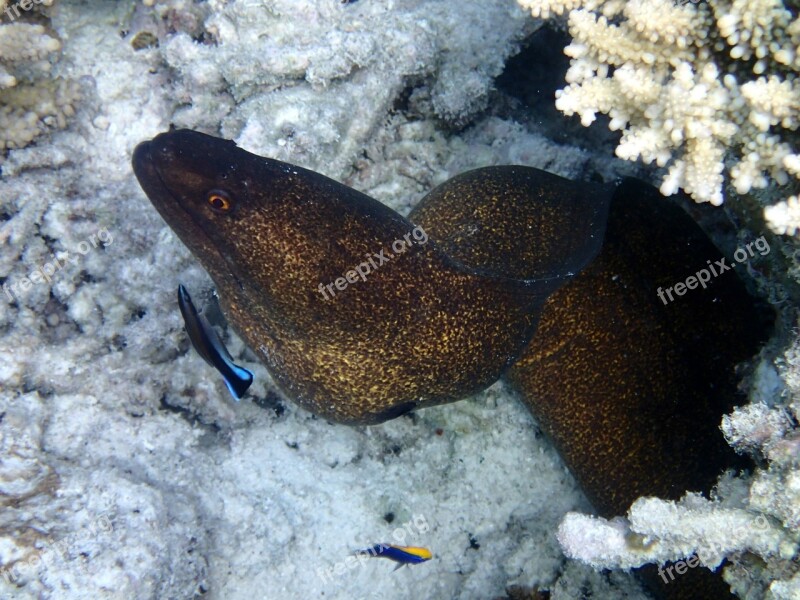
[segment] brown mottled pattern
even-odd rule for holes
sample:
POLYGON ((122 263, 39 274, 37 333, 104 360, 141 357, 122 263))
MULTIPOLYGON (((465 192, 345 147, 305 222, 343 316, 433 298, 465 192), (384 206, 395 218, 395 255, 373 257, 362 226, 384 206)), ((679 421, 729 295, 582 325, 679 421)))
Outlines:
MULTIPOLYGON (((765 315, 732 270, 712 280, 707 290, 695 289, 666 306, 657 298, 657 287, 670 287, 722 256, 685 211, 661 197, 653 187, 628 179, 619 186, 612 201, 604 246, 596 261, 547 299, 532 342, 505 377, 518 390, 601 516, 624 515, 632 502, 644 494, 677 500, 687 489, 707 492, 721 470, 739 463, 719 430, 720 417, 738 400, 734 365, 753 356, 768 332, 765 315)), ((495 264, 499 255, 484 250, 482 238, 464 236, 465 223, 472 219, 472 231, 490 229, 495 215, 433 191, 410 216, 425 227, 462 262, 476 268, 495 264)), ((704 569, 694 569, 665 586, 654 567, 645 567, 639 573, 658 597, 676 599, 715 599, 732 597, 721 577, 704 569)), ((496 205, 497 192, 485 196, 473 195, 473 201, 496 205)), ((523 248, 513 250, 524 258, 523 248)))
MULTIPOLYGON (((519 390, 601 516, 621 515, 642 494, 678 499, 687 489, 707 491, 722 468, 736 463, 718 428, 720 417, 737 399, 734 365, 752 355, 767 332, 764 315, 732 271, 712 280, 707 290, 694 289, 664 307, 655 291, 682 281, 721 255, 694 222, 679 208, 664 201, 652 187, 628 180, 616 189, 601 256, 546 302, 534 340, 526 350, 543 301, 599 251, 610 188, 579 184, 533 169, 512 166, 482 169, 455 177, 423 198, 408 220, 364 195, 313 172, 249 154, 228 142, 190 131, 174 131, 139 146, 134 155, 135 174, 154 205, 214 278, 229 322, 259 355, 288 396, 325 419, 349 423, 377 423, 413 408, 457 400, 492 383, 525 350, 507 378, 519 390), (412 231, 417 223, 431 239, 397 256, 326 301, 318 289, 412 231), (205 195, 212 189, 224 189, 236 202, 233 212, 220 216, 209 209, 205 195)), ((718 598, 728 595, 723 581, 697 568, 660 589, 660 596, 674 598, 718 598)), ((655 570, 645 570, 643 576, 658 587, 655 570)))
MULTIPOLYGON (((478 272, 449 257, 432 239, 396 255, 391 244, 414 230, 414 224, 373 199, 311 171, 251 154, 226 141, 186 130, 166 133, 136 148, 133 167, 145 192, 170 226, 199 259, 215 281, 228 322, 258 354, 286 395, 309 410, 334 422, 377 423, 414 408, 458 400, 493 383, 523 350, 533 331, 539 306, 572 269, 589 261, 597 251, 605 217, 603 202, 574 199, 560 229, 527 208, 511 214, 511 221, 501 221, 502 212, 491 212, 497 230, 486 238, 501 240, 503 235, 535 242, 546 260, 539 258, 526 279, 497 263, 478 272), (392 259, 327 300, 318 290, 382 249, 392 259), (210 209, 206 196, 211 189, 222 190, 233 199, 235 209, 224 215, 210 209), (573 228, 588 229, 593 222, 595 238, 572 236, 573 228), (529 280, 544 273, 550 281, 529 280)), ((492 182, 523 178, 535 203, 535 190, 547 190, 557 178, 565 188, 573 184, 537 170, 517 166, 512 173, 500 167, 492 182)), ((517 257, 504 252, 507 265, 514 265, 517 257)), ((458 191, 468 195, 480 191, 474 187, 458 191)))
POLYGON ((612 203, 605 243, 598 259, 552 296, 541 313, 537 335, 507 377, 521 391, 543 429, 552 439, 601 516, 623 515, 635 498, 647 494, 675 500, 688 490, 707 491, 723 468, 734 458, 719 429, 721 415, 742 399, 737 395, 734 365, 753 356, 767 333, 763 313, 732 269, 712 280, 706 289, 689 290, 665 306, 657 295, 657 288, 671 286, 723 256, 682 208, 662 199, 652 187, 629 180, 621 185, 612 203))

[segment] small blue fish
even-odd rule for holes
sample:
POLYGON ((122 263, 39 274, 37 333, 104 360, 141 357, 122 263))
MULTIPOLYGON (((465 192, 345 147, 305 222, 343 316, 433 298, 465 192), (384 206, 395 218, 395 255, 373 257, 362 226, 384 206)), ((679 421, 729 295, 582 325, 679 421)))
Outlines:
POLYGON ((186 331, 197 353, 211 366, 215 368, 221 373, 228 388, 234 399, 238 401, 253 382, 253 374, 248 370, 233 363, 233 359, 220 339, 216 331, 203 316, 198 313, 185 287, 179 284, 178 291, 178 299, 180 310, 184 320, 186 331))
POLYGON ((405 565, 416 564, 426 562, 432 558, 432 554, 427 548, 408 546, 401 546, 382 543, 384 544, 377 544, 371 547, 356 551, 355 555, 367 555, 387 558, 398 563, 396 570, 405 565))

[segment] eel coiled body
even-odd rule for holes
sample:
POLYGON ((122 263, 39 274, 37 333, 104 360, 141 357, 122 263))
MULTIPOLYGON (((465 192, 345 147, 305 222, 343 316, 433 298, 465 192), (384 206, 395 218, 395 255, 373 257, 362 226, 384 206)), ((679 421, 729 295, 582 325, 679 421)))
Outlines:
MULTIPOLYGON (((160 214, 213 277, 228 322, 262 360, 286 395, 308 410, 331 421, 352 424, 377 424, 413 409, 455 401, 483 389, 504 375, 530 408, 601 516, 623 515, 636 497, 650 495, 676 500, 687 490, 708 492, 723 468, 740 465, 719 431, 720 416, 738 402, 735 365, 752 356, 769 333, 769 319, 732 270, 666 304, 655 291, 682 281, 720 255, 702 231, 681 208, 660 198, 655 188, 629 179, 615 186, 573 182, 528 166, 478 168, 453 178, 427 194, 407 218, 365 195, 312 171, 248 153, 231 142, 184 129, 160 135, 136 148, 132 162, 140 184, 160 214)), ((722 578, 697 568, 666 586, 655 579, 653 568, 641 573, 655 591, 664 598, 730 598, 722 578)))
POLYGON ((374 199, 312 171, 248 153, 230 142, 192 131, 178 129, 138 145, 133 160, 135 173, 154 206, 212 276, 228 321, 258 355, 287 396, 315 414, 339 423, 373 425, 413 409, 459 400, 492 384, 522 352, 534 332, 537 316, 547 296, 588 263, 600 250, 611 192, 609 186, 582 186, 540 170, 524 167, 496 167, 477 170, 469 176, 492 188, 491 205, 474 207, 492 217, 477 228, 466 220, 456 225, 459 237, 492 240, 485 247, 492 257, 477 269, 459 261, 434 239, 400 246, 418 226, 374 199), (371 258, 376 267, 366 276, 324 296, 319 290, 371 258), (224 213, 213 202, 229 203, 224 213))

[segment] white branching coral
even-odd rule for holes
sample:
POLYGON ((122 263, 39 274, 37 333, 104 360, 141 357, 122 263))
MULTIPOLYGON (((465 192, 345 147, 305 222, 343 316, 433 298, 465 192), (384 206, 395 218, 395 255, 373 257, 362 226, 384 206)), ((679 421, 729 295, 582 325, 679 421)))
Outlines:
POLYGON ((775 365, 766 359, 757 370, 756 394, 781 402, 754 401, 723 417, 721 428, 727 440, 737 452, 753 456, 760 465, 751 479, 727 473, 721 476, 710 501, 695 493, 688 493, 677 503, 654 498, 640 498, 633 503, 626 517, 607 520, 577 513, 568 513, 560 524, 557 536, 566 555, 598 569, 628 569, 651 562, 661 566, 665 583, 674 575, 664 561, 682 561, 678 575, 687 568, 716 567, 728 559, 722 576, 739 597, 787 600, 800 597, 800 577, 796 577, 800 556, 800 431, 797 424, 800 413, 800 342, 796 342, 775 365))
POLYGON ((723 508, 697 494, 689 494, 678 503, 665 501, 657 498, 641 498, 632 505, 627 519, 607 520, 578 513, 568 513, 560 525, 557 536, 566 554, 598 569, 609 568, 628 569, 652 562, 659 563, 689 558, 696 553, 699 565, 715 569, 728 554, 740 551, 749 551, 764 557, 777 556, 790 560, 796 553, 796 543, 783 528, 770 522, 765 516, 739 508, 723 508))
MULTIPOLYGON (((702 2, 674 2, 670 0, 584 0, 517 0, 536 17, 569 12, 569 29, 574 41, 564 50, 572 59, 565 88, 557 93, 556 106, 567 115, 578 114, 586 127, 594 121, 597 113, 608 114, 611 129, 623 131, 616 153, 619 157, 669 168, 660 188, 668 196, 682 188, 698 202, 722 203, 726 170, 737 193, 765 187, 772 181, 795 192, 800 176, 800 157, 793 146, 800 121, 800 19, 792 14, 780 0, 709 0, 702 2)), ((795 231, 770 220, 770 214, 780 218, 779 211, 772 211, 766 219, 775 230, 795 231)))
POLYGON ((796 195, 792 195, 786 199, 766 208, 764 212, 765 218, 769 226, 775 233, 789 235, 795 235, 800 229, 800 198, 796 195))

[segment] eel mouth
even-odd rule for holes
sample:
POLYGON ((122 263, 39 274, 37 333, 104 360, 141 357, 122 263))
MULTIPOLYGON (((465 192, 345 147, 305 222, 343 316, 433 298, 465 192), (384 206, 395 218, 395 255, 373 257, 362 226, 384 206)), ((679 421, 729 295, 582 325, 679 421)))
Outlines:
MULTIPOLYGON (((132 168, 141 187, 151 202, 167 223, 179 234, 183 228, 203 230, 202 223, 198 220, 191 207, 193 200, 192 195, 201 184, 198 180, 206 179, 209 174, 205 164, 197 164, 192 159, 192 154, 182 147, 186 141, 176 138, 172 131, 157 135, 154 139, 140 142, 132 152, 132 168)), ((208 187, 213 187, 209 182, 208 187)))
MULTIPOLYGON (((132 165, 134 173, 142 189, 150 201, 170 227, 180 234, 182 229, 186 227, 191 220, 190 216, 179 200, 170 190, 163 180, 157 161, 154 156, 154 145, 157 139, 140 142, 135 148, 132 157, 132 165)), ((196 224, 192 229, 198 228, 196 224)))
POLYGON ((181 207, 180 203, 163 180, 155 155, 154 146, 158 138, 141 142, 135 148, 132 157, 132 165, 134 173, 141 187, 151 202, 162 215, 169 225, 173 225, 173 219, 178 218, 178 215, 185 215, 186 211, 181 207))
POLYGON ((147 140, 138 144, 134 150, 132 158, 132 165, 135 176, 148 197, 151 198, 155 195, 159 195, 166 191, 157 169, 152 158, 152 141, 147 140), (160 189, 156 191, 154 183, 158 181, 160 189))
POLYGON ((153 148, 155 140, 147 140, 138 144, 134 150, 132 157, 132 165, 134 173, 143 191, 165 221, 172 227, 179 222, 185 222, 187 215, 185 211, 164 182, 154 157, 153 148))

